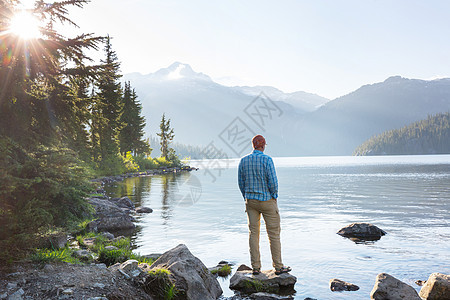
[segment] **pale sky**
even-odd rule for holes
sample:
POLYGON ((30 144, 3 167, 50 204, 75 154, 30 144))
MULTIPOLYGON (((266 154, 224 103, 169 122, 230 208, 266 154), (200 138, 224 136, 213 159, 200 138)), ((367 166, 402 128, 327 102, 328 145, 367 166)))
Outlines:
POLYGON ((255 0, 158 0, 93 0, 83 8, 71 12, 72 19, 81 26, 81 31, 111 36, 113 47, 122 63, 121 68, 123 73, 139 72, 143 74, 154 72, 177 61, 190 64, 195 71, 205 73, 218 82, 227 85, 267 85, 276 87, 286 92, 303 91, 314 93, 332 99, 346 94, 365 84, 383 81, 389 76, 398 75, 409 78, 432 79, 450 76, 450 1, 444 0, 281 0, 277 1, 255 0))

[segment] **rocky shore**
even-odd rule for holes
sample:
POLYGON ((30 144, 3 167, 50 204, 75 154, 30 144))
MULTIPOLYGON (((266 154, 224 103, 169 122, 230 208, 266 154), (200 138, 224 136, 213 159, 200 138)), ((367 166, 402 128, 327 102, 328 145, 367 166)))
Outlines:
MULTIPOLYGON (((215 299, 228 300, 269 300, 294 299, 297 278, 291 274, 274 275, 273 270, 262 271, 259 275, 253 275, 249 266, 239 265, 230 280, 230 289, 235 290, 235 296, 228 298, 223 297, 221 287, 216 276, 227 266, 231 271, 231 265, 222 261, 216 267, 208 268, 182 244, 162 254, 144 255, 152 263, 144 263, 131 259, 108 266, 97 259, 89 247, 95 245, 95 238, 82 240, 82 244, 86 249, 75 250, 72 254, 85 263, 81 264, 58 263, 36 264, 29 262, 22 262, 0 267, 0 299, 14 300, 49 299, 111 300, 126 299, 168 299, 211 300, 215 299)), ((88 224, 88 229, 99 234, 112 241, 117 240, 112 232, 135 229, 134 218, 135 214, 151 213, 152 209, 148 207, 136 207, 128 197, 110 198, 104 194, 103 185, 134 176, 147 176, 195 170, 195 168, 186 168, 170 168, 103 178, 97 180, 101 185, 97 191, 98 195, 87 199, 95 209, 95 220, 88 224)), ((431 274, 427 281, 421 282, 423 286, 419 293, 412 287, 388 274, 382 273, 376 277, 373 289, 368 297, 374 300, 396 299, 441 300, 450 299, 450 276, 438 273, 431 274)), ((378 240, 387 233, 374 225, 367 223, 353 223, 341 229, 336 233, 357 243, 378 240)), ((335 278, 330 280, 330 293, 337 292, 350 293, 359 289, 357 285, 335 278)), ((50 236, 44 246, 65 248, 69 241, 67 235, 50 236)), ((105 248, 115 252, 115 246, 106 246, 105 248)), ((315 298, 304 298, 310 300, 315 298)))

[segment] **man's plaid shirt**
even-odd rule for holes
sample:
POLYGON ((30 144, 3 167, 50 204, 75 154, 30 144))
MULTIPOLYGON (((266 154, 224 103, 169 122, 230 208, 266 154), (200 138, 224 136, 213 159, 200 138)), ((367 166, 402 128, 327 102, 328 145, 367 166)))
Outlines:
POLYGON ((252 153, 242 158, 240 161, 238 169, 238 181, 239 187, 244 199, 254 199, 262 201, 266 201, 272 198, 277 199, 278 197, 278 182, 274 165, 271 157, 258 150, 253 150, 252 153))

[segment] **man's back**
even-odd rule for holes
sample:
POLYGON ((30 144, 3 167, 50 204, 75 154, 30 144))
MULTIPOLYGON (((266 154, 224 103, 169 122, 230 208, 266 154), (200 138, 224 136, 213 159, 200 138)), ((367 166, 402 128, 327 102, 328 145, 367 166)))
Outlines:
POLYGON ((262 201, 266 201, 270 199, 278 199, 278 183, 275 168, 271 157, 258 150, 253 150, 253 152, 241 159, 238 170, 238 177, 239 187, 244 198, 247 199, 253 199, 262 201))

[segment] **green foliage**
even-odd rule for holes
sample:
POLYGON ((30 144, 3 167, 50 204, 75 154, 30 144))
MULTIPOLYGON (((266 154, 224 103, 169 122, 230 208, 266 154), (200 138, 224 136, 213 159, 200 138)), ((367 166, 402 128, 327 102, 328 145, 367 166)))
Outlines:
POLYGON ((232 270, 231 266, 227 265, 225 265, 221 267, 220 268, 211 270, 212 275, 213 274, 217 274, 218 276, 225 277, 229 276, 231 274, 232 270))
MULTIPOLYGON (((0 156, 4 158, 0 162, 0 245, 4 240, 12 239, 21 234, 31 235, 40 230, 46 231, 48 227, 65 227, 76 221, 89 217, 90 213, 90 208, 85 198, 90 188, 83 163, 79 161, 73 151, 65 148, 40 146, 33 151, 27 151, 7 137, 0 137, 0 156)), ((26 248, 34 246, 31 244, 26 248)))
POLYGON ((169 146, 172 141, 174 137, 174 131, 172 127, 171 129, 170 123, 170 119, 166 119, 165 114, 163 114, 162 117, 160 124, 160 133, 156 134, 160 137, 161 153, 161 157, 166 158, 164 159, 170 160, 169 153, 170 155, 170 150, 171 148, 169 146))
POLYGON ((137 96, 135 90, 131 88, 130 82, 126 82, 124 87, 123 96, 123 103, 124 105, 120 121, 125 125, 121 130, 119 136, 121 152, 124 154, 130 152, 135 155, 142 154, 146 154, 150 152, 150 147, 147 141, 143 140, 144 134, 144 129, 146 124, 145 119, 141 114, 142 112, 142 106, 137 99, 137 96))
POLYGON ((121 248, 113 250, 108 250, 107 248, 106 250, 104 246, 100 246, 98 250, 98 261, 102 263, 104 263, 108 266, 112 265, 119 262, 123 262, 131 258, 132 252, 130 249, 125 249, 121 248))
POLYGON ((446 154, 450 153, 450 113, 447 112, 428 117, 427 119, 413 123, 400 129, 387 131, 366 141, 355 150, 354 155, 390 155, 413 154, 446 154))
POLYGON ((156 268, 149 271, 148 276, 143 286, 145 291, 156 299, 159 300, 172 300, 178 293, 178 292, 170 277, 171 274, 169 270, 162 268, 156 268))
POLYGON ((74 264, 81 264, 81 261, 78 259, 73 257, 73 250, 66 248, 55 250, 43 249, 39 249, 34 252, 31 256, 31 260, 36 263, 43 264, 55 262, 64 262, 74 264))
POLYGON ((130 259, 133 259, 138 261, 138 263, 145 263, 149 265, 151 265, 154 261, 153 259, 146 257, 139 255, 141 254, 132 253, 130 259))

